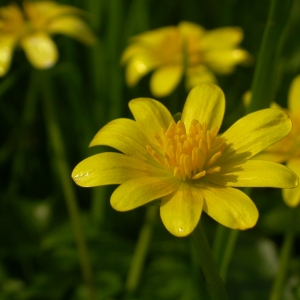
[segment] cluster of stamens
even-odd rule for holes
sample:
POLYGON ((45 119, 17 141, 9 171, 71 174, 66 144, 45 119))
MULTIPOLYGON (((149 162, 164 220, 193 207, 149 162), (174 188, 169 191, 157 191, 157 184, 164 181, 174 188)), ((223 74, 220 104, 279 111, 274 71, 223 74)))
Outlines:
POLYGON ((196 120, 192 120, 188 133, 187 134, 185 124, 181 121, 171 123, 166 131, 162 129, 162 138, 157 135, 155 136, 159 143, 162 149, 162 156, 157 153, 153 148, 148 145, 146 148, 153 158, 163 166, 172 171, 175 176, 182 180, 191 179, 199 179, 207 174, 211 174, 220 171, 220 167, 215 164, 227 146, 223 138, 217 137, 217 135, 219 128, 215 128, 209 131, 205 122, 201 124, 196 120))

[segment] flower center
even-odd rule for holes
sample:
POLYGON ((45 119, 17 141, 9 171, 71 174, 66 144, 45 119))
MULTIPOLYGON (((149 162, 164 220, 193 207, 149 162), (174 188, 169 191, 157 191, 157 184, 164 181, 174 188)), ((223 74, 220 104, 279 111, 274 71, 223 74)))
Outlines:
POLYGON ((182 180, 193 179, 199 179, 207 174, 211 174, 220 171, 220 167, 216 163, 218 159, 222 154, 227 145, 224 143, 224 139, 217 137, 217 135, 219 128, 215 128, 210 131, 207 128, 206 123, 201 124, 196 120, 192 120, 188 134, 184 124, 181 120, 176 123, 172 121, 167 130, 162 132, 162 139, 157 135, 155 136, 162 148, 162 156, 158 155, 156 151, 152 149, 149 145, 146 148, 153 158, 166 168, 172 171, 175 176, 182 180))

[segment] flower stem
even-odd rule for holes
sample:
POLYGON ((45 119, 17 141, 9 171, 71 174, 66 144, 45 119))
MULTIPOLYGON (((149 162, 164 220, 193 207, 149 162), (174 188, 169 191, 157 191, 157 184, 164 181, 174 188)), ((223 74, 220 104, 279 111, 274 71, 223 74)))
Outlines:
POLYGON ((257 110, 269 107, 275 96, 278 71, 278 60, 282 47, 282 41, 286 26, 290 14, 291 6, 294 0, 288 0, 284 2, 280 0, 271 0, 271 5, 260 49, 251 89, 252 94, 251 101, 247 109, 247 113, 253 112, 257 110))
POLYGON ((158 208, 155 206, 151 206, 147 208, 144 223, 140 231, 138 239, 129 270, 125 286, 128 296, 133 295, 137 288, 140 280, 142 271, 146 257, 148 252, 152 234, 154 222, 157 215, 158 208))
POLYGON ((278 300, 282 299, 283 290, 287 272, 288 266, 289 268, 290 258, 291 254, 297 226, 296 226, 298 219, 298 209, 291 208, 291 217, 290 221, 289 226, 286 233, 280 255, 279 269, 276 276, 275 280, 273 284, 270 296, 270 300, 278 300))
POLYGON ((200 221, 196 228, 192 234, 192 239, 197 251, 200 262, 210 293, 213 300, 228 300, 227 292, 226 292, 224 284, 220 276, 216 262, 214 258, 208 242, 203 228, 200 221))
POLYGON ((44 110, 47 128, 52 147, 53 147, 55 161, 58 174, 61 183, 69 214, 71 223, 74 231, 79 257, 83 277, 87 285, 89 292, 89 300, 95 299, 91 267, 89 259, 87 247, 82 228, 76 196, 70 176, 70 169, 67 163, 65 147, 58 123, 55 116, 54 101, 52 93, 51 83, 48 77, 47 71, 43 71, 39 73, 41 86, 42 96, 44 103, 44 110))

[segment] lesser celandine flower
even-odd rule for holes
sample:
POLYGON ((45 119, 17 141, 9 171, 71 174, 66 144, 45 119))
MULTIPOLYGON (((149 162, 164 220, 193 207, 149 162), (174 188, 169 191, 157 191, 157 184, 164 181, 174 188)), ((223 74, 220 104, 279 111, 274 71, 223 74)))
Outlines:
POLYGON ((58 54, 57 47, 49 35, 60 33, 73 37, 86 44, 91 44, 95 42, 95 37, 89 28, 81 18, 83 11, 74 7, 65 5, 61 5, 52 1, 36 1, 34 2, 24 1, 22 10, 18 5, 13 3, 5 7, 0 7, 0 76, 5 75, 9 69, 13 51, 16 46, 21 46, 30 62, 35 68, 42 69, 52 67, 56 62, 58 58, 58 54))
POLYGON ((129 106, 135 120, 125 119, 115 119, 99 130, 89 146, 102 145, 110 146, 123 153, 108 152, 95 155, 84 160, 75 167, 72 176, 78 185, 88 187, 112 184, 120 184, 111 196, 111 206, 118 211, 127 211, 161 198, 160 213, 163 223, 170 232, 177 236, 185 236, 191 233, 199 221, 202 210, 218 222, 228 227, 236 229, 244 229, 254 226, 259 215, 255 205, 247 195, 234 187, 269 187, 292 188, 298 185, 298 178, 291 170, 284 166, 273 162, 250 159, 255 155, 287 135, 291 129, 291 120, 285 112, 279 109, 266 109, 248 115, 238 121, 222 135, 218 136, 225 109, 225 98, 220 88, 211 84, 202 84, 192 89, 184 106, 181 120, 176 123, 166 107, 154 99, 140 98, 130 101, 129 106))
MULTIPOLYGON (((288 100, 288 112, 292 120, 293 126, 291 131, 289 135, 279 142, 270 147, 260 154, 259 154, 258 158, 265 159, 281 163, 286 162, 287 166, 293 170, 300 177, 300 76, 297 76, 293 81, 290 88, 288 100)), ((283 189, 283 198, 287 205, 294 207, 297 206, 300 202, 300 186, 294 189, 283 189)))
POLYGON ((243 33, 241 29, 237 27, 226 27, 213 30, 207 31, 202 27, 194 23, 188 22, 182 22, 177 26, 170 26, 146 32, 132 38, 131 43, 124 52, 122 58, 122 63, 126 65, 126 81, 129 86, 133 86, 145 75, 151 71, 154 71, 150 83, 151 92, 158 97, 165 96, 171 93, 178 84, 184 75, 186 75, 186 86, 188 90, 197 85, 206 82, 215 83, 216 79, 213 73, 222 74, 227 74, 232 72, 237 64, 245 62, 249 59, 249 54, 244 50, 238 48, 238 44, 243 40, 243 33))

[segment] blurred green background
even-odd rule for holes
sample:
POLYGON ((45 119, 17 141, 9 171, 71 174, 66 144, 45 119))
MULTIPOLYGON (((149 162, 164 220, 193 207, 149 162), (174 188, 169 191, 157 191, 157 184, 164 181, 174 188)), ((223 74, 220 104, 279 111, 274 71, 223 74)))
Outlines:
MULTIPOLYGON (((226 26, 240 26, 244 31, 243 48, 249 51, 253 57, 253 64, 247 67, 237 67, 236 72, 227 76, 219 76, 218 81, 226 96, 226 114, 222 130, 226 129, 245 113, 242 99, 244 93, 250 89, 262 38, 270 6, 270 1, 259 0, 66 0, 58 3, 74 5, 89 12, 88 22, 99 39, 96 45, 89 48, 65 36, 57 35, 54 39, 59 49, 60 58, 57 64, 47 72, 47 89, 52 116, 43 101, 43 94, 39 88, 44 72, 34 70, 26 59, 23 51, 16 48, 10 70, 6 76, 0 79, 0 138, 1 142, 0 155, 0 299, 41 300, 78 299, 92 299, 82 275, 74 234, 65 199, 65 186, 60 174, 61 164, 71 172, 77 163, 89 156, 108 149, 104 147, 88 148, 89 143, 98 130, 110 120, 120 117, 131 117, 127 104, 129 100, 139 97, 152 97, 149 88, 149 75, 144 77, 135 88, 126 88, 123 69, 120 64, 120 57, 131 36, 148 30, 175 24, 183 20, 191 21, 210 29, 226 26)), ((209 299, 203 283, 203 276, 189 238, 176 238, 167 232, 157 214, 153 222, 152 237, 138 287, 133 294, 128 293, 125 283, 140 230, 143 225, 146 210, 144 207, 125 213, 116 212, 110 207, 109 199, 114 187, 85 189, 76 186, 68 176, 80 210, 80 218, 88 249, 95 291, 95 299, 146 299, 179 300, 209 299)), ((278 267, 278 257, 284 234, 289 225, 290 208, 286 207, 281 198, 281 190, 255 189, 251 196, 260 211, 260 217, 257 226, 240 234, 229 268, 226 285, 231 299, 239 300, 268 299, 273 280, 278 267)), ((280 71, 276 91, 276 101, 285 108, 289 85, 292 79, 300 70, 300 1, 294 1, 286 37, 278 65, 280 71)), ((294 224, 298 234, 294 243, 283 296, 284 300, 300 299, 300 221, 294 224)), ((187 95, 182 83, 170 96, 160 99, 174 114, 181 110, 187 95)), ((211 244, 214 239, 217 224, 204 214, 201 217, 211 244)), ((7 5, 9 1, 0 0, 1 7, 7 5)))

